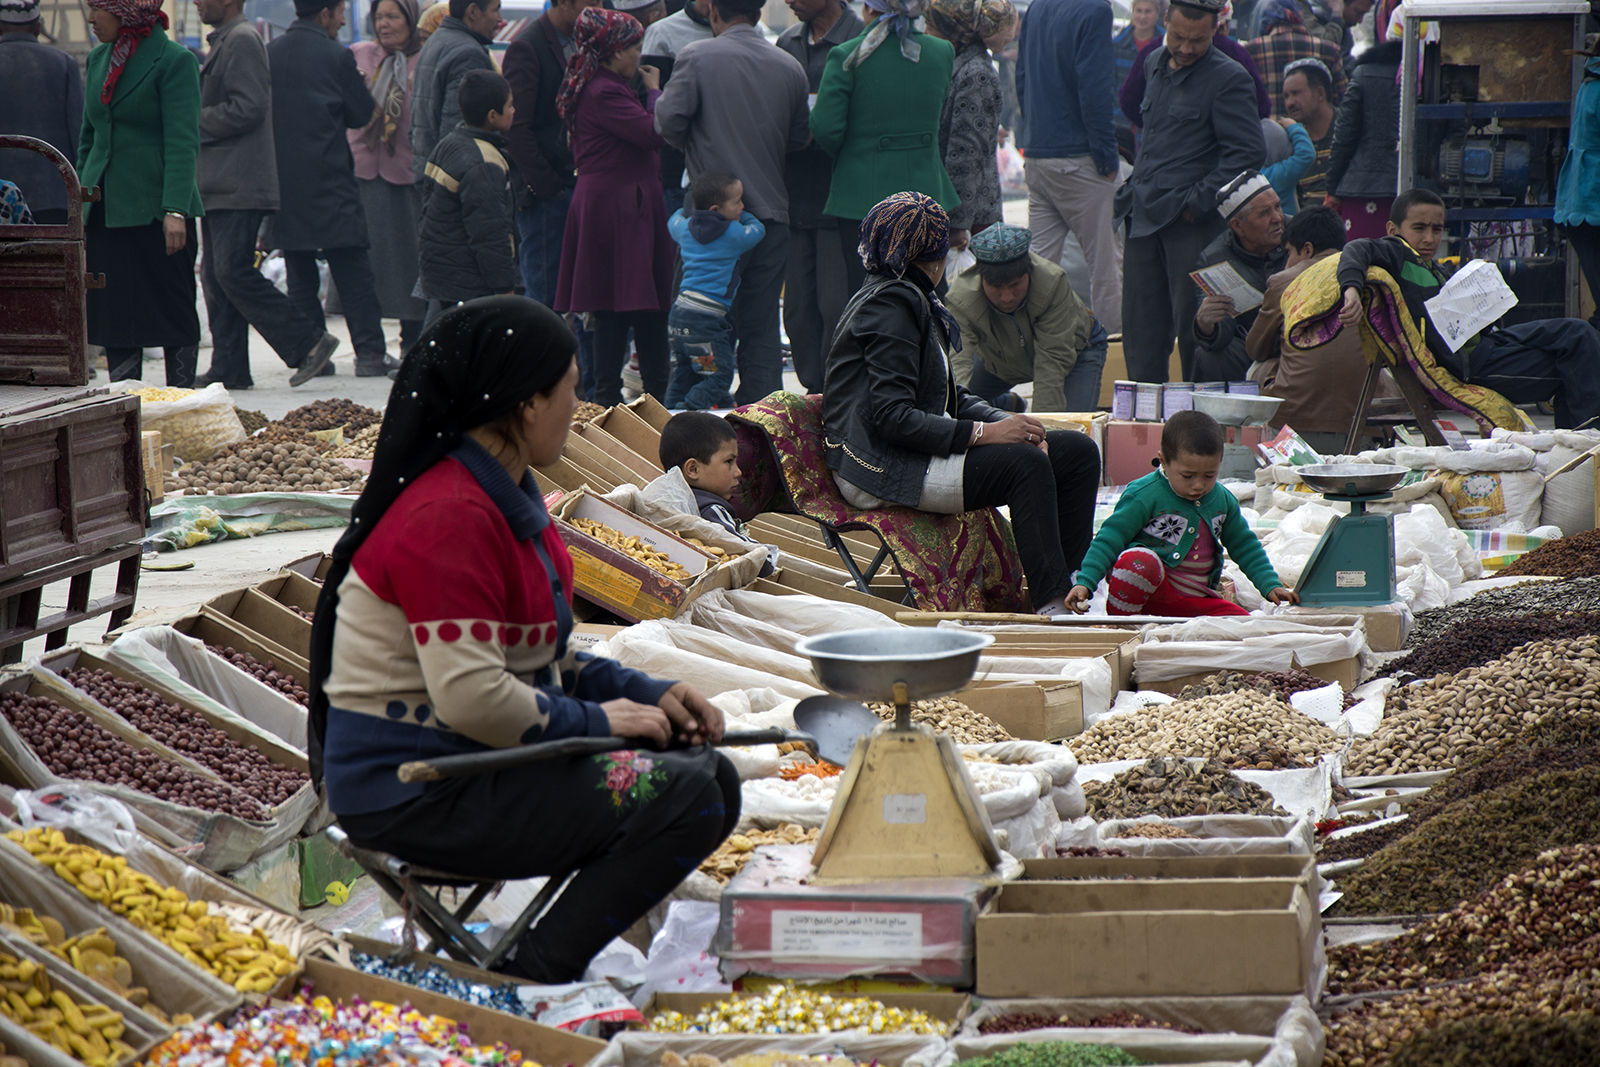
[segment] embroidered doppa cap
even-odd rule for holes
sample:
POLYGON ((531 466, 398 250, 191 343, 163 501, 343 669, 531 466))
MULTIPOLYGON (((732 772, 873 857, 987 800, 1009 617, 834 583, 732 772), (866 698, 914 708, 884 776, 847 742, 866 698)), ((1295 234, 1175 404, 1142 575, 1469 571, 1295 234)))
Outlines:
POLYGON ((1027 255, 1031 245, 1031 232, 1025 228, 998 222, 972 236, 969 247, 978 262, 995 264, 1009 262, 1027 255))
POLYGON ((1233 217, 1254 197, 1271 188, 1269 180, 1256 171, 1250 170, 1242 173, 1221 188, 1217 195, 1217 203, 1218 211, 1225 220, 1233 217))
POLYGON ((40 7, 39 0, 0 0, 0 23, 17 24, 26 24, 31 23, 40 17, 40 7))
POLYGON ((1283 68, 1282 78, 1286 80, 1289 75, 1299 70, 1310 68, 1319 71, 1326 80, 1331 84, 1333 79, 1329 67, 1319 59, 1312 57, 1305 57, 1291 62, 1283 68))

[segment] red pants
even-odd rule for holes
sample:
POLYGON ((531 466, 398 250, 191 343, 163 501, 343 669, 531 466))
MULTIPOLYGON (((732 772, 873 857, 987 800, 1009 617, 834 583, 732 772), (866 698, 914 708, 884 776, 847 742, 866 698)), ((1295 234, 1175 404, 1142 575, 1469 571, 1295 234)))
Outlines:
POLYGON ((1125 550, 1117 559, 1107 577, 1109 591, 1107 609, 1110 615, 1147 615, 1185 617, 1249 615, 1249 611, 1220 597, 1193 597, 1179 594, 1167 579, 1165 568, 1155 553, 1148 548, 1136 547, 1125 550))

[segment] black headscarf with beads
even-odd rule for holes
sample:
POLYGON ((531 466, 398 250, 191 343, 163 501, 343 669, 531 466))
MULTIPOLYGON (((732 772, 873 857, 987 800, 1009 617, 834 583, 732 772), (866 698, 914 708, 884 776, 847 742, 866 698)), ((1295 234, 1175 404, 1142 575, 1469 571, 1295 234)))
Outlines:
POLYGON ((444 312, 427 328, 403 360, 387 404, 366 486, 353 508, 351 524, 335 546, 313 623, 310 656, 311 699, 308 750, 312 779, 321 788, 323 743, 328 707, 324 684, 331 670, 339 587, 349 571, 354 554, 404 489, 460 445, 465 431, 507 415, 538 393, 551 389, 568 372, 578 341, 559 315, 533 300, 516 296, 494 296, 471 301, 444 312))

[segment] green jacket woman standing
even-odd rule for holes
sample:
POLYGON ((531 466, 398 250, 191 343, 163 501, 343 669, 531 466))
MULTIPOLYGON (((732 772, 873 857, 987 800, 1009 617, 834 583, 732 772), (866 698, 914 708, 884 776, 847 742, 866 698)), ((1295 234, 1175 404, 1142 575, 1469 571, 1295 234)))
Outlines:
POLYGON ((157 0, 91 0, 91 24, 100 43, 87 58, 84 118, 76 163, 83 186, 101 186, 101 203, 85 205, 87 269, 106 276, 105 288, 88 290, 88 341, 105 347, 112 380, 142 377, 142 349, 153 346, 165 349, 167 385, 192 387, 200 335, 196 296, 196 219, 203 214, 196 178, 200 100, 198 65, 191 53, 164 33, 167 20, 157 0))
MULTIPOLYGON (((866 33, 834 49, 829 56, 810 120, 814 141, 834 159, 833 179, 824 213, 857 224, 875 204, 898 192, 919 192, 934 199, 947 213, 961 203, 940 159, 938 135, 945 96, 950 89, 955 53, 950 43, 912 30, 911 21, 921 16, 928 0, 867 0, 868 10, 879 14, 866 33)), ((866 273, 851 243, 846 251, 850 292, 858 290, 866 273)))

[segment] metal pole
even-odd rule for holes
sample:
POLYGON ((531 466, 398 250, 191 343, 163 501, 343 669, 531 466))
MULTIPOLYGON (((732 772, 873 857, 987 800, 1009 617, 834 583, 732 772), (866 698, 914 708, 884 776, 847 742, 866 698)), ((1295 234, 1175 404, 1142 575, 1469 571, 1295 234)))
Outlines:
POLYGON ((1415 139, 1417 98, 1418 92, 1417 75, 1419 66, 1420 46, 1419 37, 1420 19, 1408 15, 1404 21, 1403 46, 1400 76, 1401 80, 1399 144, 1396 196, 1413 187, 1415 174, 1415 139))
MULTIPOLYGON (((1568 318, 1581 318, 1581 268, 1571 241, 1561 240, 1561 246, 1566 266, 1565 313, 1568 318)), ((1584 57, 1574 56, 1571 61, 1572 69, 1569 96, 1572 106, 1576 107, 1586 61, 1584 57)), ((1582 51, 1585 45, 1584 16, 1575 16, 1573 20, 1573 51, 1582 51)), ((1571 132, 1577 116, 1569 111, 1566 151, 1571 151, 1571 132)))

